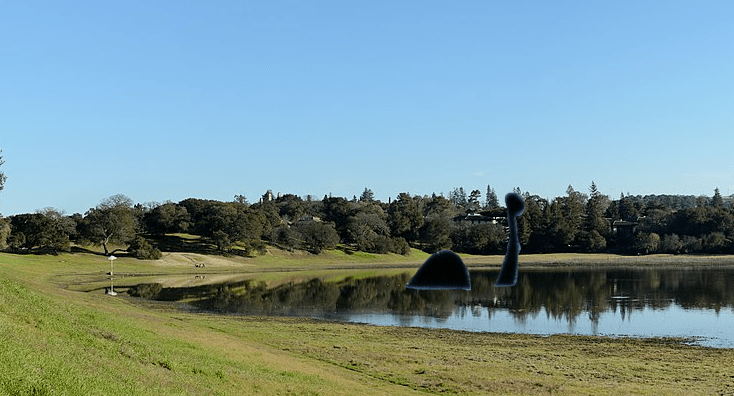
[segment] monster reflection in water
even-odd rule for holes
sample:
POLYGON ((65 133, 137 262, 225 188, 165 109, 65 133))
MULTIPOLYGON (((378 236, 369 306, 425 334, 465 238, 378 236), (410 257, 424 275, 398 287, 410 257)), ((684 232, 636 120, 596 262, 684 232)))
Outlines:
MULTIPOLYGON (((433 254, 419 269, 406 287, 415 289, 426 290, 456 289, 471 290, 471 283, 468 270, 458 255, 448 250, 444 250, 433 254)), ((505 198, 508 214, 509 239, 505 258, 495 285, 499 287, 516 285, 518 274, 518 258, 520 250, 520 246, 517 228, 517 219, 524 211, 524 200, 518 193, 508 193, 505 198)))

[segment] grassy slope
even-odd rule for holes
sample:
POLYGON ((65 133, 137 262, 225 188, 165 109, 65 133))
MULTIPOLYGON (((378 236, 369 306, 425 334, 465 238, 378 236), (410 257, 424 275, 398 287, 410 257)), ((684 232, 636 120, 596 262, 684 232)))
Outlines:
MULTIPOLYGON (((164 311, 143 309, 122 298, 114 298, 98 293, 81 293, 60 289, 50 282, 56 274, 88 270, 108 263, 96 257, 63 255, 58 257, 12 256, 0 255, 0 345, 0 394, 239 394, 369 394, 404 393, 404 388, 336 368, 329 364, 304 359, 296 354, 280 351, 253 341, 211 328, 212 324, 199 322, 196 316, 164 311)), ((130 267, 145 267, 134 262, 130 267)))
MULTIPOLYGON (((103 257, 90 255, 20 256, 0 255, 0 394, 321 394, 509 393, 680 394, 734 394, 734 350, 711 349, 687 346, 668 340, 607 339, 598 337, 538 336, 465 333, 456 331, 378 327, 283 318, 227 317, 170 311, 163 305, 141 305, 125 298, 113 298, 100 293, 82 293, 65 288, 77 279, 103 275, 110 265, 103 257)), ((298 259, 280 253, 263 260, 242 259, 215 261, 205 269, 210 272, 295 270, 301 268, 316 272, 348 260, 344 267, 361 267, 368 262, 358 258, 303 257, 298 259)), ((143 262, 121 258, 115 264, 115 273, 177 273, 191 270, 192 264, 175 256, 158 262, 143 262)), ((398 257, 369 258, 390 267, 406 259, 398 257)))

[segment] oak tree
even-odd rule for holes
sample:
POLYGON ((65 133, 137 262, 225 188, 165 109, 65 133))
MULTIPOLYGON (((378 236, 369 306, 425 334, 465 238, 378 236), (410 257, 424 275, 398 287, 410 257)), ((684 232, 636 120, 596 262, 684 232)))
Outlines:
POLYGON ((83 236, 93 243, 102 245, 104 249, 104 254, 109 256, 109 243, 121 243, 126 244, 134 239, 137 227, 137 220, 133 212, 133 201, 129 198, 121 194, 117 194, 106 199, 95 208, 89 210, 86 214, 83 221, 83 236))

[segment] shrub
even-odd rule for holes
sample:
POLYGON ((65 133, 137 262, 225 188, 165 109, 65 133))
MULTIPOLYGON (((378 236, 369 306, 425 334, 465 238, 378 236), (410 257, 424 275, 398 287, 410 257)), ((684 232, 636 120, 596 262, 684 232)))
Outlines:
POLYGON ((405 256, 410 254, 410 246, 407 241, 403 238, 399 237, 394 240, 394 252, 405 256))
POLYGON ((145 260, 156 260, 161 258, 162 254, 160 250, 154 247, 144 238, 140 236, 136 236, 128 248, 128 252, 138 259, 145 260))

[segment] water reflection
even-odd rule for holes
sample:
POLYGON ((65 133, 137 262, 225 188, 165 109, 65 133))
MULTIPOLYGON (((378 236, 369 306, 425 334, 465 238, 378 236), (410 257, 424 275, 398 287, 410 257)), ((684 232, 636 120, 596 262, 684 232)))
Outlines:
POLYGON ((474 331, 501 331, 539 333, 563 333, 706 337, 719 339, 709 345, 734 347, 734 337, 720 334, 726 333, 734 324, 734 269, 718 268, 681 268, 677 269, 582 269, 521 271, 516 288, 494 287, 498 271, 471 272, 472 290, 423 290, 405 289, 411 274, 360 279, 348 278, 339 282, 325 282, 317 278, 304 283, 291 283, 268 289, 265 284, 252 281, 184 289, 167 289, 149 285, 140 285, 130 290, 130 294, 168 300, 198 297, 192 304, 200 308, 227 313, 267 315, 300 315, 381 324, 456 328, 474 331))

